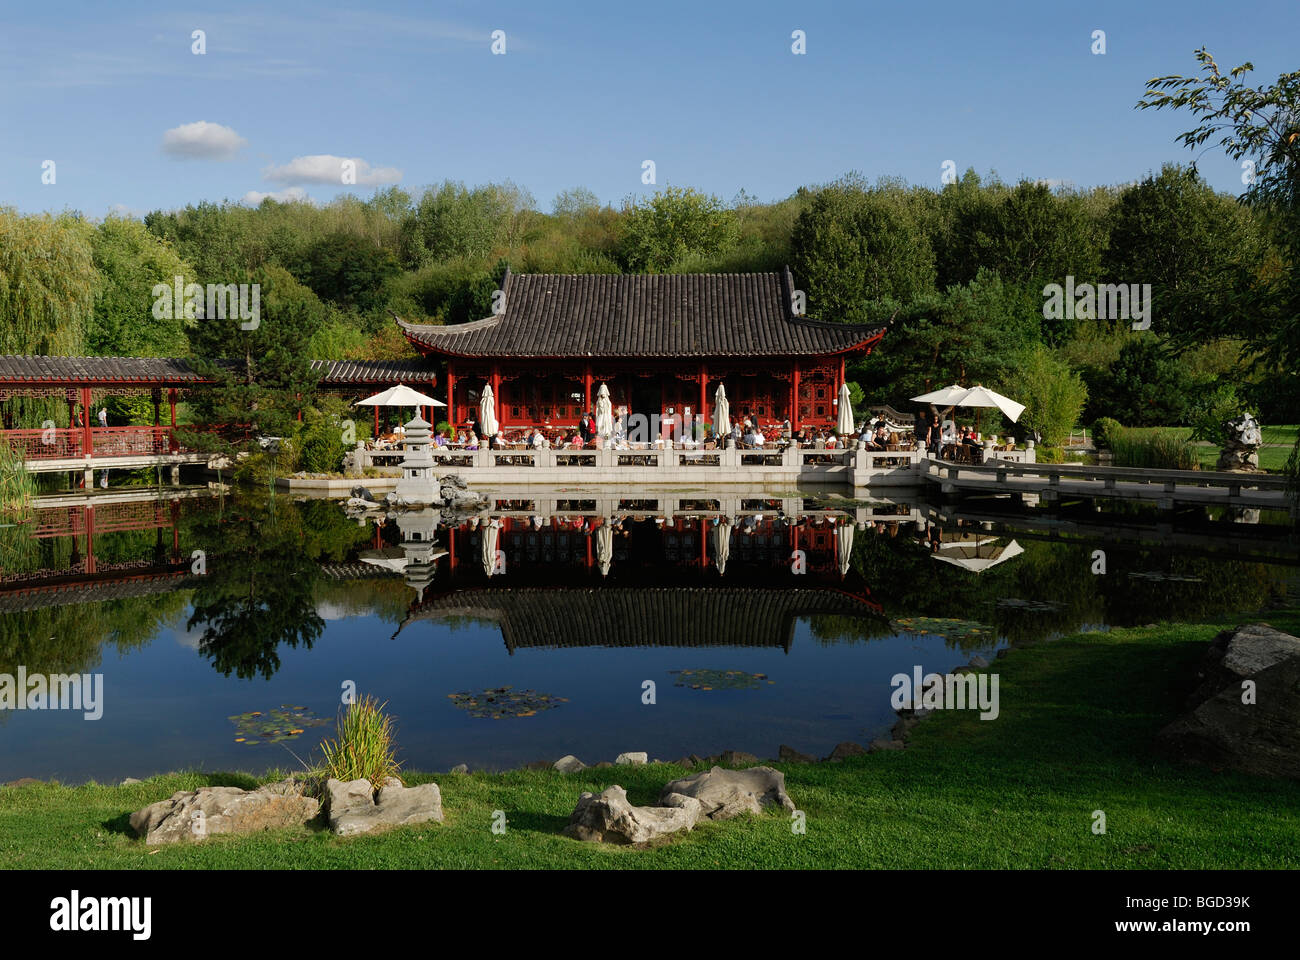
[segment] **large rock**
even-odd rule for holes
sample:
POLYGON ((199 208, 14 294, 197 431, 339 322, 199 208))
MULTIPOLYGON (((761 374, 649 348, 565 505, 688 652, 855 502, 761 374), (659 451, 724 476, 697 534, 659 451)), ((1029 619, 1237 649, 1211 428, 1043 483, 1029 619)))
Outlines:
POLYGON ((1158 732, 1156 746, 1182 759, 1252 773, 1300 779, 1300 640, 1264 624, 1250 624, 1219 634, 1211 644, 1200 670, 1200 683, 1187 702, 1191 710, 1158 732), (1243 703, 1243 682, 1254 681, 1254 703, 1243 703))
POLYGON ((700 815, 702 805, 693 798, 682 796, 667 796, 660 807, 639 807, 629 804, 624 787, 613 785, 598 795, 583 792, 564 832, 565 836, 584 841, 629 844, 644 843, 663 835, 693 829, 700 815))
POLYGON ((566 773, 577 772, 585 769, 586 765, 574 755, 566 755, 553 763, 551 767, 555 770, 566 773))
POLYGON ((645 765, 648 761, 648 752, 625 752, 616 756, 615 765, 645 765))
POLYGON ((766 806, 779 806, 788 811, 795 811, 795 805, 786 793, 784 774, 770 767, 760 766, 742 770, 728 770, 714 765, 710 770, 668 783, 661 792, 661 803, 666 803, 668 797, 675 794, 696 799, 700 802, 702 814, 711 820, 726 820, 745 813, 758 813, 766 806))
POLYGON ((215 834, 245 834, 299 825, 314 819, 320 811, 319 800, 304 795, 303 783, 287 779, 278 783, 263 786, 251 791, 233 787, 205 787, 195 791, 179 791, 166 800, 160 801, 133 813, 129 819, 131 827, 151 845, 187 841, 198 841, 215 834))
POLYGON ((368 833, 379 828, 443 820, 440 791, 436 783, 423 784, 415 787, 405 787, 395 780, 390 780, 378 791, 377 798, 370 782, 364 779, 343 782, 331 778, 326 784, 327 812, 330 828, 336 835, 345 836, 368 833))

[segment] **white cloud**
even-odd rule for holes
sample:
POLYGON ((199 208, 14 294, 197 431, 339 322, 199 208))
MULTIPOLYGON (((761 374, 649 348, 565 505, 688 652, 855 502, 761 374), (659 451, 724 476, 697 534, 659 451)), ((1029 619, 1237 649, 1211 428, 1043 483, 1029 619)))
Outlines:
POLYGON ((1040 178, 1034 181, 1036 185, 1043 185, 1053 190, 1064 188, 1067 189, 1073 189, 1075 185, 1074 180, 1055 178, 1040 178))
POLYGON ((295 186, 281 191, 263 192, 250 190, 240 198, 242 203, 254 206, 259 204, 265 199, 269 198, 281 203, 298 202, 316 203, 314 199, 307 194, 303 188, 295 186))
POLYGON ((205 121, 198 121, 173 128, 164 134, 162 145, 163 152, 180 159, 208 159, 223 160, 232 159, 247 142, 231 128, 218 124, 205 121))
POLYGON ((109 209, 109 215, 123 218, 142 219, 145 212, 121 203, 115 203, 109 209))
POLYGON ((332 155, 313 155, 294 158, 289 164, 267 167, 262 174, 266 181, 288 184, 301 183, 315 183, 335 185, 344 185, 344 163, 350 161, 353 165, 356 185, 382 185, 399 183, 403 175, 401 170, 391 167, 373 167, 366 161, 360 158, 345 158, 332 155))

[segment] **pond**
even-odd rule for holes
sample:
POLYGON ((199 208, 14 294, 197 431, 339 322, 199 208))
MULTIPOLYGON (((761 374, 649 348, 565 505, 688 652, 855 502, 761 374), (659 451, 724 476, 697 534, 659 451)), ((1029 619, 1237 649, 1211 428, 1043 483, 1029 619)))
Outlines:
POLYGON ((1143 517, 1109 516, 1069 525, 1028 513, 988 518, 920 502, 802 504, 730 515, 707 511, 656 517, 652 497, 614 516, 505 514, 453 519, 429 510, 396 518, 349 516, 338 501, 186 490, 125 493, 39 510, 28 524, 0 529, 0 677, 99 674, 103 685, 96 720, 72 709, 0 709, 0 783, 21 777, 108 782, 173 770, 295 769, 316 760, 345 694, 375 695, 397 719, 401 762, 412 770, 503 769, 573 753, 589 764, 635 750, 666 760, 733 749, 773 758, 780 744, 823 757, 838 743, 890 736, 894 675, 947 671, 1013 643, 1050 639, 1063 633, 1258 610, 1296 590, 1295 544, 1282 529, 1215 522, 1191 531, 1166 529, 1143 517))

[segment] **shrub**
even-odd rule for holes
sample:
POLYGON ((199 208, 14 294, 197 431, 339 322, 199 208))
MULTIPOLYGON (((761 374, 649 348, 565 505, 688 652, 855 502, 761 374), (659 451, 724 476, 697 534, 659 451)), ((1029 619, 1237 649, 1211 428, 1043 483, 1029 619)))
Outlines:
POLYGON ((1022 428, 1039 435, 1041 445, 1060 446, 1065 442, 1083 410, 1089 393, 1081 378, 1042 345, 1018 353, 1014 382, 1007 388, 1024 403, 1026 408, 1019 421, 1022 428))
POLYGON ((449 435, 453 434, 452 428, 449 422, 445 420, 441 420, 436 424, 434 432, 439 433, 445 432, 449 435))
POLYGON ((1230 384, 1224 384, 1195 400, 1190 409, 1189 418, 1192 428, 1191 439, 1208 441, 1221 447, 1227 442, 1227 433, 1223 424, 1243 413, 1255 414, 1248 404, 1240 397, 1236 388, 1230 384))
POLYGON ((22 457, 4 440, 0 438, 0 517, 21 519, 27 517, 36 486, 33 474, 27 471, 22 457))
POLYGON ((1134 467, 1154 469, 1198 470, 1199 466, 1196 448, 1188 441, 1178 435, 1176 431, 1165 429, 1142 431, 1121 428, 1112 440, 1113 465, 1123 467, 1134 467))
POLYGON ((395 759, 394 720, 382 712, 387 703, 379 703, 371 696, 367 695, 351 703, 337 721, 337 739, 323 741, 321 745, 323 757, 317 772, 322 776, 347 782, 358 779, 366 779, 376 788, 397 775, 399 764, 395 759))
POLYGON ((1065 453, 1064 449, 1058 446, 1040 446, 1036 448, 1036 462, 1046 464, 1060 464, 1065 462, 1065 453))
POLYGON ((1121 424, 1113 418, 1107 417, 1100 417, 1092 426, 1093 445, 1098 449, 1111 449, 1115 436, 1123 429, 1121 424))

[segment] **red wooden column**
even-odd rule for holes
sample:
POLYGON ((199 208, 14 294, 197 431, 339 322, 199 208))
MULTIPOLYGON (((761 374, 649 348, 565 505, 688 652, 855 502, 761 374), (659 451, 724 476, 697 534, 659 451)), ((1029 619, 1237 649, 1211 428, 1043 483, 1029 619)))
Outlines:
POLYGON ((708 381, 707 364, 701 363, 699 369, 699 401, 698 412, 701 424, 709 421, 707 413, 707 385, 708 381))
POLYGON ((800 429, 799 399, 800 389, 800 364, 796 358, 793 362, 791 382, 791 421, 792 433, 797 433, 800 429))
POLYGON ((177 422, 176 418, 177 396, 177 392, 176 388, 170 388, 168 393, 170 412, 170 425, 175 428, 177 422))
POLYGON ((593 381, 590 362, 584 365, 584 396, 583 413, 587 412, 591 410, 591 398, 593 381))
POLYGON ((449 418, 449 422, 452 428, 452 439, 454 439, 457 420, 454 394, 455 382, 455 376, 452 360, 447 360, 447 406, 449 418))
POLYGON ((91 408, 92 404, 91 387, 81 387, 81 400, 83 411, 83 455, 89 456, 93 455, 93 446, 91 430, 91 408))

